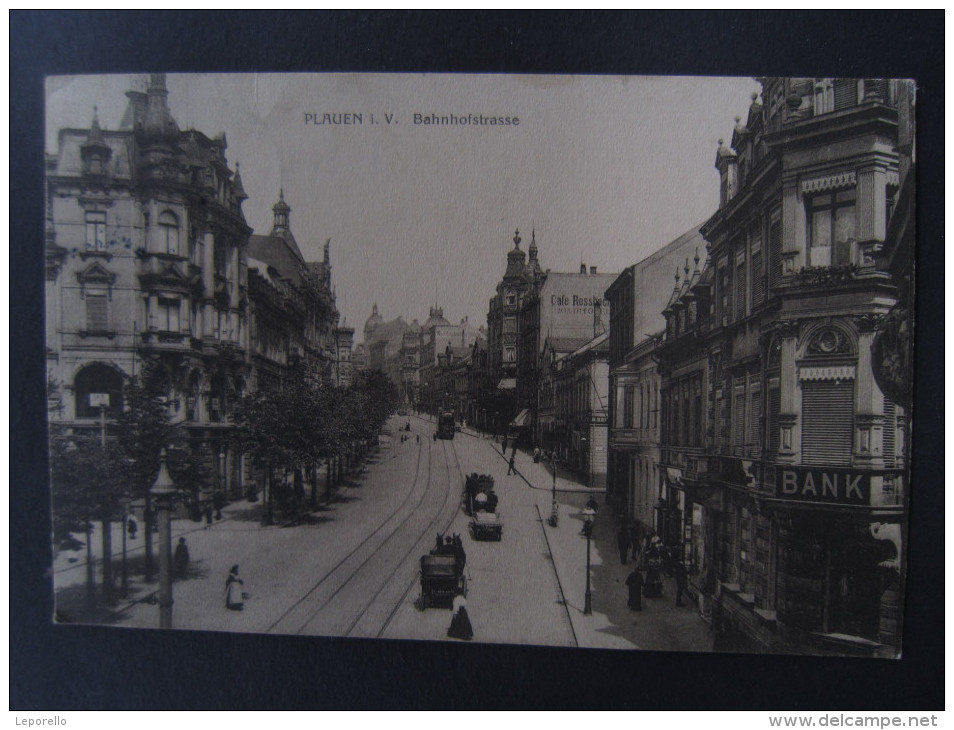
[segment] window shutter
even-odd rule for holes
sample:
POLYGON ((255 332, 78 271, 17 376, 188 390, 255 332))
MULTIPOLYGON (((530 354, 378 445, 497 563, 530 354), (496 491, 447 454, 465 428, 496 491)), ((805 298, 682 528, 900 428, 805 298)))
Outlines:
POLYGON ((746 281, 744 252, 741 257, 741 260, 737 261, 735 275, 735 291, 734 295, 735 301, 735 320, 744 319, 746 307, 746 281))
POLYGON ((734 447, 741 447, 744 445, 745 423, 745 378, 737 378, 734 382, 733 395, 732 434, 732 442, 734 447))
POLYGON ((768 452, 771 454, 777 454, 779 449, 779 439, 780 389, 777 383, 769 386, 767 403, 768 409, 768 431, 767 438, 768 452))
POLYGON ((780 283, 782 271, 782 263, 781 248, 782 242, 780 221, 774 221, 770 227, 769 242, 770 272, 769 287, 775 287, 780 283))
POLYGON ((749 411, 750 415, 747 433, 746 445, 752 447, 755 451, 759 445, 759 427, 761 415, 760 390, 760 384, 757 380, 750 383, 750 391, 749 395, 750 407, 749 411))
POLYGON ((762 272, 762 254, 760 250, 754 252, 752 256, 752 303, 753 307, 757 306, 763 302, 765 293, 764 286, 764 278, 762 272))
POLYGON ((836 466, 850 466, 853 444, 853 405, 854 383, 850 381, 813 381, 802 381, 802 463, 836 466))
POLYGON ((834 86, 834 102, 835 110, 847 109, 856 105, 858 96, 858 83, 856 79, 836 79, 833 84, 834 86))
POLYGON ((885 398, 884 403, 883 442, 883 454, 884 466, 887 468, 895 468, 897 460, 896 454, 897 414, 897 409, 894 403, 885 398))

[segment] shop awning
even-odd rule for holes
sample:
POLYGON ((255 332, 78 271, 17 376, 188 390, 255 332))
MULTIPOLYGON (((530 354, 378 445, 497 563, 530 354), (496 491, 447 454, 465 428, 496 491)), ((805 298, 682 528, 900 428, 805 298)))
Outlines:
POLYGON ((516 378, 504 378, 498 383, 497 388, 503 390, 512 390, 516 388, 516 378))
POLYGON ((529 420, 529 409, 522 409, 519 413, 513 420, 510 425, 512 427, 517 428, 526 426, 529 420))

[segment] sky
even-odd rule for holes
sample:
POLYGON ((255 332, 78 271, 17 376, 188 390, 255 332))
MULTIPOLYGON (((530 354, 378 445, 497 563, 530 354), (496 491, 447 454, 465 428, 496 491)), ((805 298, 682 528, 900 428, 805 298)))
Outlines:
MULTIPOLYGON (((745 117, 758 84, 753 78, 606 76, 414 74, 297 74, 169 74, 169 106, 181 129, 194 128, 210 136, 225 131, 229 166, 239 165, 248 200, 242 205, 248 223, 259 235, 270 231, 280 188, 292 209, 290 226, 307 261, 321 259, 324 242, 330 238, 333 283, 344 322, 356 328, 356 342, 375 302, 384 319, 425 320, 432 305, 442 306, 447 320, 486 323, 487 306, 503 273, 516 228, 526 251, 534 230, 543 269, 577 272, 581 262, 611 274, 639 261, 712 215, 718 204, 718 177, 714 165, 719 138, 730 140, 737 116, 745 117), (519 118, 518 125, 415 125, 415 115, 503 117, 519 118), (361 114, 361 124, 317 124, 325 115, 361 114)), ((95 104, 102 128, 118 129, 126 104, 126 90, 145 87, 141 75, 48 77, 46 147, 53 154, 60 127, 89 128, 95 104)))

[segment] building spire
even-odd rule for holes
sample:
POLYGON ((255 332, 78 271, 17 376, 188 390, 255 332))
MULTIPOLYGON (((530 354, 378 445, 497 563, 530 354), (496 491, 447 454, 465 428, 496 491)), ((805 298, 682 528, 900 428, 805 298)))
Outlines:
POLYGON ((273 233, 280 231, 285 231, 289 230, 289 215, 292 208, 284 201, 283 186, 280 190, 279 199, 273 207, 274 218, 273 233))

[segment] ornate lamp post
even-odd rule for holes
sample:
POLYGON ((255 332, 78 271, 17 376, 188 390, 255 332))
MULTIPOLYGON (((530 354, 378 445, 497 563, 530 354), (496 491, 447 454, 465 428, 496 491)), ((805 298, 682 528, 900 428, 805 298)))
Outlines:
POLYGON ((121 588, 123 598, 127 597, 128 593, 127 549, 127 529, 129 513, 131 506, 131 501, 128 496, 124 496, 121 501, 122 519, 122 553, 121 576, 121 588))
POLYGON ((166 453, 164 448, 160 456, 160 468, 155 482, 150 491, 150 495, 153 499, 155 508, 158 512, 159 534, 159 570, 160 574, 159 585, 159 628, 164 629, 172 628, 172 589, 170 569, 171 565, 171 532, 170 515, 172 499, 176 492, 175 486, 169 474, 166 464, 166 453))
POLYGON ((591 562, 591 539, 595 513, 592 509, 588 508, 583 510, 584 522, 584 532, 586 539, 586 582, 583 613, 588 616, 592 613, 591 604, 590 570, 591 562))

